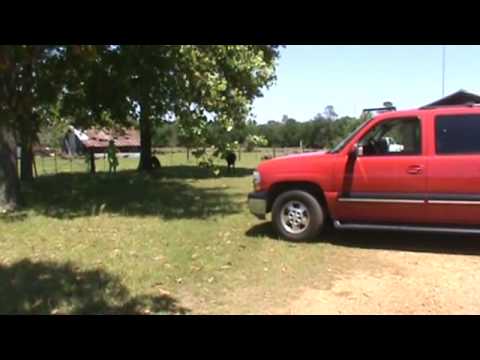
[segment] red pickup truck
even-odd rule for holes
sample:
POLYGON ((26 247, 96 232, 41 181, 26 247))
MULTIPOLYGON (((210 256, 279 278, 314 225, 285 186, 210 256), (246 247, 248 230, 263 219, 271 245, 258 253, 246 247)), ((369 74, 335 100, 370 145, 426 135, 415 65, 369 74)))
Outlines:
POLYGON ((249 210, 259 218, 264 219, 267 213, 271 212, 273 225, 280 236, 293 241, 313 240, 329 221, 337 229, 361 229, 427 231, 480 234, 480 108, 473 105, 430 107, 406 111, 387 111, 365 122, 336 147, 328 152, 317 152, 281 157, 262 162, 253 174, 254 190, 248 197, 249 210))

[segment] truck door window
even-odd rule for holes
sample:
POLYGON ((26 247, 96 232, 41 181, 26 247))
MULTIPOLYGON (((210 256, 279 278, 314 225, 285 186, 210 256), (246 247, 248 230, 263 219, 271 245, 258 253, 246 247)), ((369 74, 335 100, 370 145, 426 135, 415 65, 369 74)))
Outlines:
POLYGON ((421 152, 421 139, 420 120, 417 118, 409 118, 405 119, 399 119, 383 121, 376 126, 367 133, 360 142, 360 145, 363 146, 363 152, 364 156, 406 155, 419 155, 421 152))

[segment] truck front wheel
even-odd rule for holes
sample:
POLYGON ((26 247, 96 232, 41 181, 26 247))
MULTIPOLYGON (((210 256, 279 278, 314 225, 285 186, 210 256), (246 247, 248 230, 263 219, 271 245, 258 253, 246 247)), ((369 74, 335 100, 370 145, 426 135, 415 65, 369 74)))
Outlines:
POLYGON ((285 239, 292 241, 302 241, 313 240, 319 233, 323 227, 325 218, 324 212, 316 198, 307 192, 299 190, 293 190, 282 193, 278 196, 274 202, 272 208, 272 222, 278 234, 285 239))

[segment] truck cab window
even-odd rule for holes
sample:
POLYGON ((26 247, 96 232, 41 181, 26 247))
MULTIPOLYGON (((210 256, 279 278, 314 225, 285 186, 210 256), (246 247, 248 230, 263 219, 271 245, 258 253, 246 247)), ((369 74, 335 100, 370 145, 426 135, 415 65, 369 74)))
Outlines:
POLYGON ((380 123, 367 133, 360 142, 360 145, 363 146, 363 152, 364 156, 406 155, 417 155, 421 153, 421 141, 420 120, 416 118, 404 119, 388 120, 380 123))

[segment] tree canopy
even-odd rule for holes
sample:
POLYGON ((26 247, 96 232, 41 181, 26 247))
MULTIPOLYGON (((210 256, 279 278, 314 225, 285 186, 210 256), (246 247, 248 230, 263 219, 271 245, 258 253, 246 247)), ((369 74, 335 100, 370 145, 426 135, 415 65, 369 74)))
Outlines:
MULTIPOLYGON (((1 124, 13 134, 22 149, 22 180, 32 179, 32 149, 41 127, 47 123, 66 119, 73 125, 85 128, 91 126, 119 126, 133 123, 139 126, 141 134, 141 154, 139 170, 152 170, 151 155, 152 140, 155 125, 173 117, 178 123, 179 135, 187 139, 195 138, 195 146, 205 147, 210 122, 220 127, 227 133, 240 126, 247 120, 254 99, 262 95, 262 91, 274 82, 276 62, 279 56, 279 45, 113 45, 68 45, 64 46, 17 45, 0 47, 0 96, 1 124)), ((219 136, 215 145, 218 154, 228 148, 228 136, 219 136)))

